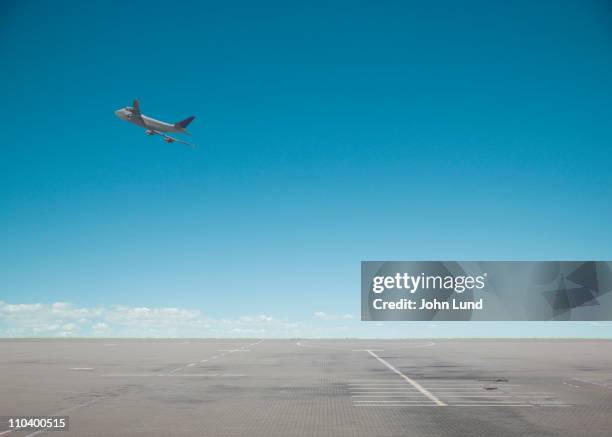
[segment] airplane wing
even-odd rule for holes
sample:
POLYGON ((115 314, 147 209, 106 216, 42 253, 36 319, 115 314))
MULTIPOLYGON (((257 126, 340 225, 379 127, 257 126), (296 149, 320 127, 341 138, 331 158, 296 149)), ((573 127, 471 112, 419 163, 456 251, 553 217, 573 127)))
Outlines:
POLYGON ((171 143, 175 142, 183 144, 193 148, 197 147, 196 146, 195 144, 187 142, 177 138, 172 137, 162 132, 155 130, 150 130, 155 134, 161 136, 166 143, 171 143))
POLYGON ((142 114, 140 110, 140 107, 138 99, 133 100, 133 106, 131 110, 131 117, 139 121, 144 124, 145 124, 143 119, 142 118, 142 114))

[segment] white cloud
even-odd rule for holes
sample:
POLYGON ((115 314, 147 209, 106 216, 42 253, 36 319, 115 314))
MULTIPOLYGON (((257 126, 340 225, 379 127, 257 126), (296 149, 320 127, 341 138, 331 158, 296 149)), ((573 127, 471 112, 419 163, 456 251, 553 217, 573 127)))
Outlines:
POLYGON ((331 314, 321 311, 316 311, 313 315, 315 319, 324 320, 350 320, 354 319, 354 316, 350 314, 346 314, 342 315, 331 314))
POLYGON ((130 307, 126 306, 98 307, 79 307, 66 302, 23 304, 11 304, 0 300, 0 337, 21 337, 38 336, 42 337, 91 336, 133 337, 203 337, 246 336, 252 335, 263 336, 286 336, 297 335, 302 323, 263 315, 245 316, 234 319, 215 319, 204 316, 199 310, 195 310, 171 307, 130 307))

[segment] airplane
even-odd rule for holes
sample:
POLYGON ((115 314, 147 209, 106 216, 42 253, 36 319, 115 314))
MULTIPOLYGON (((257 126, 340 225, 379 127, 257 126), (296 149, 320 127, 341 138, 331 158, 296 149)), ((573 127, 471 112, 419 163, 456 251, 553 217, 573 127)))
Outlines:
POLYGON ((195 148, 195 145, 177 138, 172 137, 166 134, 167 132, 176 133, 181 133, 191 135, 186 129, 189 124, 193 121, 195 117, 191 116, 179 122, 172 124, 160 121, 146 116, 141 113, 139 101, 135 99, 132 107, 128 106, 115 111, 115 115, 119 118, 146 129, 145 134, 150 135, 160 135, 166 143, 171 143, 175 142, 184 144, 195 148))

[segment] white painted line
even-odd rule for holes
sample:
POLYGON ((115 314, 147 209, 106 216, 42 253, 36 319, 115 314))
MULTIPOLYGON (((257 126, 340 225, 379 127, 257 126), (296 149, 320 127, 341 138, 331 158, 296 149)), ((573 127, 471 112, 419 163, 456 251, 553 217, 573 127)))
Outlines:
POLYGON ((406 390, 406 387, 374 387, 370 388, 360 388, 350 389, 353 391, 359 391, 378 390, 406 390))
POLYGON ((199 362, 202 363, 209 361, 206 359, 203 359, 199 362))
POLYGON ((560 404, 556 405, 550 404, 541 404, 536 406, 543 407, 571 407, 575 405, 569 404, 560 404))
POLYGON ((384 378, 386 379, 382 379, 362 380, 351 380, 350 379, 349 384, 353 384, 353 383, 357 384, 364 383, 393 383, 391 382, 397 383, 397 379, 393 378, 393 379, 384 378))
POLYGON ((152 377, 159 376, 159 374, 152 373, 144 374, 120 374, 116 373, 118 374, 103 374, 99 376, 104 377, 152 377))
POLYGON ((361 404, 357 405, 353 405, 356 407, 408 407, 406 406, 415 407, 438 407, 438 405, 434 404, 379 404, 361 404))
POLYGON ((356 350, 352 350, 352 352, 367 352, 371 350, 371 351, 378 352, 383 352, 384 350, 365 349, 360 349, 356 350))
POLYGON ((437 385, 423 384, 427 387, 433 389, 444 389, 446 388, 459 390, 472 388, 485 389, 485 387, 498 387, 495 389, 505 389, 503 388, 514 389, 510 387, 520 387, 517 385, 437 385))
MULTIPOLYGON (((488 390, 484 387, 483 386, 467 387, 434 387, 428 386, 427 388, 431 389, 432 390, 458 390, 456 391, 463 390, 472 390, 491 391, 496 391, 505 390, 505 388, 488 389, 488 390)), ((509 388, 506 390, 515 390, 510 388, 509 388)))
POLYGON ((230 350, 216 350, 219 352, 225 352, 229 353, 240 352, 251 352, 251 350, 247 349, 232 349, 230 350))
POLYGON ((411 401, 405 400, 399 401, 393 400, 389 401, 377 400, 372 400, 370 401, 366 400, 360 401, 362 400, 356 400, 355 403, 359 403, 360 405, 373 404, 382 404, 393 403, 395 404, 400 403, 409 405, 415 403, 421 403, 424 401, 420 400, 409 400, 411 401))
POLYGON ((529 402, 532 404, 538 406, 552 406, 569 405, 569 404, 562 402, 529 402))
POLYGON ((414 395, 354 395, 350 397, 357 398, 410 398, 415 397, 422 398, 421 394, 416 395, 412 394, 414 395))
POLYGON ((349 390, 354 391, 358 391, 379 390, 404 390, 409 389, 414 390, 414 388, 405 384, 405 382, 399 381, 399 383, 391 386, 387 386, 365 387, 348 387, 349 390))
POLYGON ((73 367, 75 368, 70 368, 67 370, 78 371, 92 371, 96 368, 86 367, 73 367))
POLYGON ((159 374, 155 376, 162 377, 177 377, 181 378, 202 377, 217 377, 219 376, 218 372, 217 374, 159 374))
POLYGON ((188 363, 186 367, 192 367, 196 365, 196 363, 190 363, 189 365, 188 363))
MULTIPOLYGON (((570 404, 558 405, 544 405, 522 404, 451 404, 450 407, 482 407, 486 408, 495 407, 561 407, 569 407, 574 406, 570 404)), ((400 403, 392 404, 379 404, 373 403, 371 404, 353 404, 354 407, 422 407, 436 407, 439 405, 433 404, 416 404, 408 403, 404 404, 400 403)))
MULTIPOLYGON (((515 396, 522 395, 527 395, 544 397, 555 396, 551 393, 541 392, 543 393, 537 392, 514 392, 516 393, 508 392, 492 391, 491 394, 511 394, 515 396)), ((463 395, 472 394, 481 394, 488 393, 483 391, 475 392, 456 392, 446 391, 444 392, 437 392, 435 393, 441 396, 445 396, 451 394, 459 394, 463 395)))
POLYGON ((182 367, 179 367, 170 371, 170 373, 174 373, 179 371, 183 369, 184 367, 185 366, 180 366, 182 367))
POLYGON ((446 406, 446 404, 439 399, 426 389, 417 382, 402 373, 389 363, 371 351, 368 351, 368 353, 392 371, 397 374, 405 380, 429 399, 439 406, 446 406))
MULTIPOLYGON (((570 379, 580 382, 598 386, 603 387, 608 389, 612 388, 611 382, 607 381, 600 381, 573 377, 570 379)), ((566 384, 576 388, 582 388, 579 386, 564 382, 564 384, 566 384)))
POLYGON ((211 373, 201 374, 186 374, 170 373, 166 374, 162 373, 150 373, 148 374, 103 374, 99 376, 104 377, 151 377, 149 378, 158 377, 215 377, 219 375, 218 373, 210 374, 211 373))
POLYGON ((397 394, 401 394, 403 393, 408 394, 412 394, 416 392, 413 390, 405 390, 407 391, 395 392, 386 392, 382 391, 380 392, 352 392, 350 393, 361 394, 390 394, 388 395, 397 394))
POLYGON ((452 407, 501 407, 534 407, 534 405, 530 404, 453 404, 452 407))
POLYGON ((521 385, 519 384, 511 384, 508 382, 500 382, 478 381, 463 381, 443 380, 439 380, 425 379, 421 381, 423 385, 460 385, 458 386, 465 385, 477 385, 481 386, 488 385, 521 385))
POLYGON ((516 397, 511 395, 505 394, 488 395, 482 394, 446 394, 444 395, 437 393, 438 396, 442 398, 451 398, 455 397, 460 398, 466 398, 481 397, 488 398, 501 396, 508 397, 516 397))

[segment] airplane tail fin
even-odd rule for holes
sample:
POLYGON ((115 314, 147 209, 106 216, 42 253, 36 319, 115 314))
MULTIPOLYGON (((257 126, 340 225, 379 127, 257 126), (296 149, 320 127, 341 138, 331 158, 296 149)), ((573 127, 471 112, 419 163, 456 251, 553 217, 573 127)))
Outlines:
POLYGON ((175 126, 181 128, 186 129, 189 124, 195 119, 195 116, 191 116, 189 117, 176 123, 175 122, 175 126))

